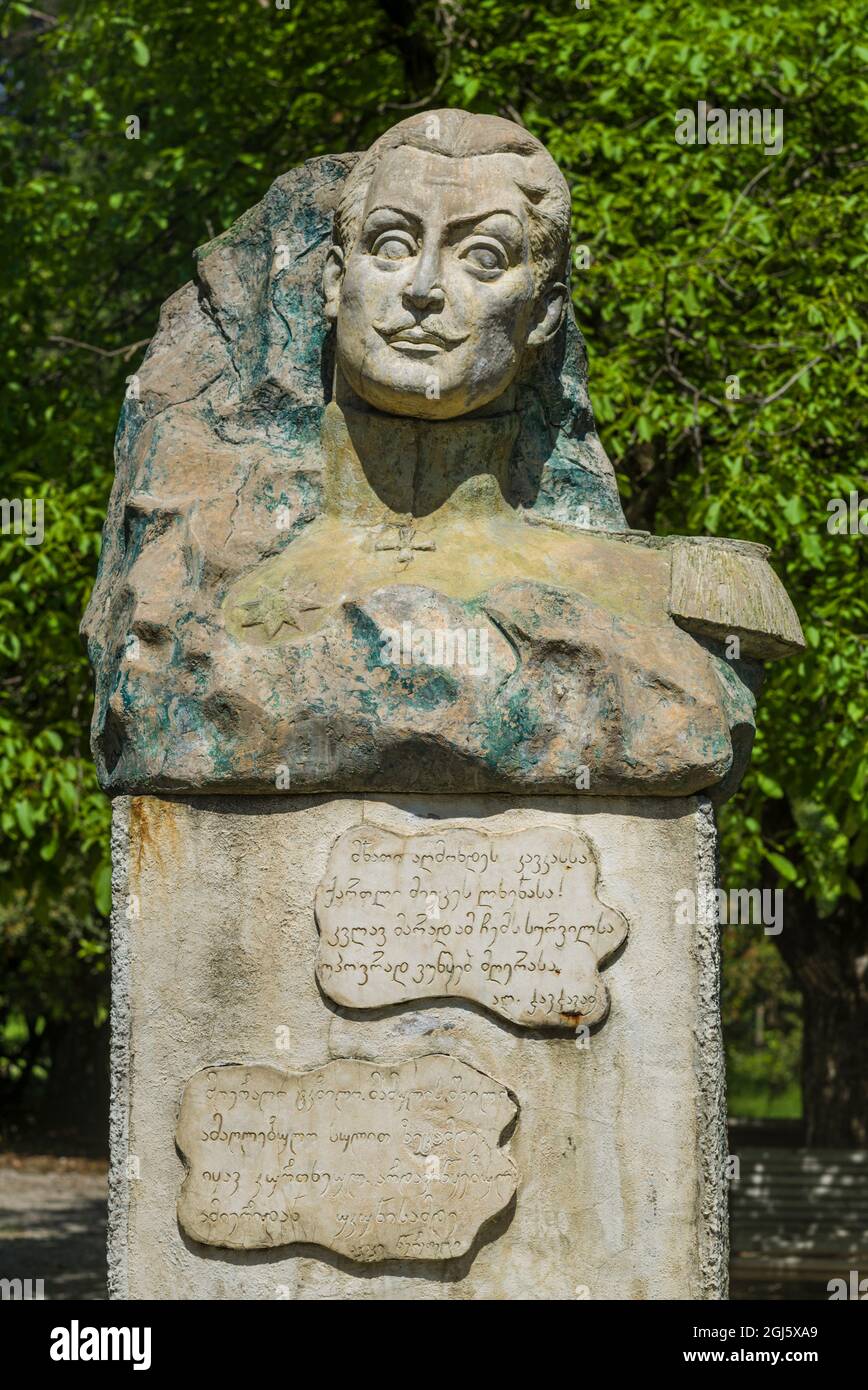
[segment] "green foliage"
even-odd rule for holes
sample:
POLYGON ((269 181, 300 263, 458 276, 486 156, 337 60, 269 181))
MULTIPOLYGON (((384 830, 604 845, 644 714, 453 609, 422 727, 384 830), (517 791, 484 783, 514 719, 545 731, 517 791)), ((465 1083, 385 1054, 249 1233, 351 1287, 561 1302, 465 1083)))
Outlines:
POLYGON ((191 249, 229 225, 285 169, 316 153, 361 147, 410 110, 456 104, 521 120, 547 143, 573 188, 575 242, 590 247, 591 263, 572 277, 577 314, 590 348, 592 397, 605 446, 616 463, 632 525, 767 541, 806 626, 807 654, 770 670, 753 771, 723 818, 726 884, 754 885, 763 866, 814 903, 820 916, 859 894, 868 843, 861 803, 868 773, 864 733, 867 630, 863 537, 827 533, 827 501, 864 486, 865 388, 862 335, 865 272, 864 49, 857 4, 684 4, 542 3, 295 0, 287 11, 265 2, 89 0, 59 4, 57 20, 22 3, 8 6, 0 158, 4 194, 0 240, 5 312, 0 324, 0 494, 46 498, 45 545, 0 536, 0 939, 6 965, 23 964, 23 984, 4 984, 0 1009, 31 1008, 30 985, 56 1010, 99 1000, 107 900, 107 807, 96 789, 85 746, 90 686, 76 631, 94 570, 99 526, 111 480, 111 440, 127 374, 135 368, 163 300, 190 276, 191 249), (757 145, 677 146, 675 112, 700 100, 725 107, 773 107, 784 110, 784 152, 772 157, 757 145), (140 139, 127 139, 130 115, 140 120, 140 139), (736 375, 741 398, 726 394, 736 375))
POLYGON ((755 1115, 797 1116, 799 1112, 797 1077, 802 1038, 801 1001, 778 950, 760 928, 742 925, 729 925, 722 928, 723 956, 723 1011, 726 1022, 727 1068, 730 1116, 749 1117, 755 1115))
POLYGON ((813 0, 799 6, 736 3, 716 12, 697 4, 678 7, 677 23, 668 5, 598 6, 574 14, 550 5, 501 21, 496 48, 490 49, 491 19, 501 6, 480 4, 464 14, 479 46, 463 49, 458 84, 478 82, 474 107, 518 112, 558 158, 573 191, 575 241, 590 248, 591 265, 573 276, 574 301, 589 346, 591 394, 606 447, 617 464, 631 522, 657 530, 732 535, 767 543, 806 626, 807 654, 769 670, 752 775, 742 796, 724 816, 729 876, 737 884, 757 883, 763 857, 827 912, 841 895, 859 895, 853 870, 865 865, 868 831, 860 806, 868 773, 865 733, 868 614, 863 537, 827 533, 828 501, 865 487, 865 240, 866 47, 859 48, 861 6, 827 7, 813 0), (680 146, 674 142, 675 112, 701 99, 720 107, 771 107, 783 110, 784 152, 774 157, 756 145, 680 146), (793 820, 781 839, 764 832, 761 809, 765 799, 785 795, 793 820), (727 399, 727 379, 737 375, 740 399, 727 399))

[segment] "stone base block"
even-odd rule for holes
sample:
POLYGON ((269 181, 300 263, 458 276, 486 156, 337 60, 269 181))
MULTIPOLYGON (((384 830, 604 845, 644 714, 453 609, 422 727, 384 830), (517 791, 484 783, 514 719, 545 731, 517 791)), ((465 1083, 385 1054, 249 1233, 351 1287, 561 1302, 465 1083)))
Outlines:
MULTIPOLYGON (((147 1299, 691 1299, 726 1297, 725 1104, 719 1016, 717 926, 680 920, 675 893, 687 888, 701 904, 715 874, 715 832, 710 806, 699 799, 579 801, 565 797, 133 797, 115 801, 114 838, 112 1159, 109 1256, 112 1296, 147 1299), (345 1206, 353 1183, 320 1198, 315 1223, 297 1227, 309 1239, 292 1243, 264 1218, 262 1241, 254 1243, 262 1173, 248 1186, 231 1225, 236 1248, 211 1243, 190 1234, 210 1204, 196 1196, 185 1229, 177 1205, 187 1168, 176 1140, 184 1090, 201 1069, 231 1064, 257 1068, 255 1077, 293 1073, 275 1109, 299 1107, 299 1075, 327 1067, 337 1059, 356 1059, 341 1077, 418 1062, 435 1088, 441 1073, 482 1074, 496 1100, 485 1130, 457 1134, 453 1116, 440 1116, 453 1142, 497 1160, 499 1188, 477 1205, 460 1193, 449 1236, 458 1255, 429 1259, 429 1245, 385 1228, 403 1203, 379 1209, 365 1243, 348 1243, 345 1206), (472 831, 535 854, 557 834, 575 834, 594 851, 598 897, 630 930, 600 969, 609 996, 607 1017, 597 999, 589 1028, 541 1012, 524 972, 546 952, 516 957, 512 986, 482 951, 464 977, 469 997, 438 996, 418 946, 407 993, 394 1000, 394 971, 380 992, 352 994, 370 975, 359 968, 352 913, 331 924, 331 966, 323 970, 321 939, 335 852, 347 832, 368 826, 392 845, 457 826, 472 831), (334 983, 343 940, 354 963, 341 989, 334 983), (497 1150, 490 1127, 513 1116, 497 1150), (335 1248, 312 1242, 333 1222, 335 1248)), ((389 1145, 407 1141, 417 1193, 443 1177, 403 1091, 387 1151, 393 1177, 404 1172, 389 1145)), ((259 1140, 234 1138, 227 1126, 212 1205, 226 1207, 226 1158, 259 1140)), ((358 1183, 377 1186, 374 1132, 358 1136, 358 1183)), ((319 1134, 321 1173, 340 1134, 325 1132, 322 1113, 307 1128, 319 1134)), ((207 1143, 211 1118, 198 1127, 192 1110, 184 1119, 185 1144, 207 1143)), ((393 882, 361 856, 358 888, 393 882)), ((435 895, 425 910, 444 931, 435 895)), ((358 926, 370 921, 367 904, 359 904, 358 926)), ((365 1129, 363 1112, 353 1111, 353 1129, 365 1129)), ((540 865, 528 862, 530 894, 540 865)), ((545 916, 542 890, 530 905, 545 916)), ((465 1097, 462 1124, 474 1127, 465 1097)))

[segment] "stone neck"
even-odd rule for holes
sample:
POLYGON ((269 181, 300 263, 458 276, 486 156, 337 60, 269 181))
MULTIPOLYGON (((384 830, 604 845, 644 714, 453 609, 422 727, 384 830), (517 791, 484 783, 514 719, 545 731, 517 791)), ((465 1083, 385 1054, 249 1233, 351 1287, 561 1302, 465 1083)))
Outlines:
POLYGON ((359 411, 332 401, 324 412, 322 435, 324 452, 324 509, 327 515, 358 525, 397 524, 430 519, 435 523, 461 517, 484 517, 514 510, 506 500, 511 455, 520 424, 517 413, 446 421, 426 421, 359 411))

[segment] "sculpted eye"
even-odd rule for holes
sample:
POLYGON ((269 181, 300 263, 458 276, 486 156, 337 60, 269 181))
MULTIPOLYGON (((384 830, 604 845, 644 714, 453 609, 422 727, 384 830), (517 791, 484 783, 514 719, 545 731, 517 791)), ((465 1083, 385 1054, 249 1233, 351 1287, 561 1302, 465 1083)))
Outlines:
POLYGON ((461 254, 463 259, 475 268, 486 272, 501 271, 507 267, 507 259, 503 249, 490 242, 473 242, 464 248, 461 254))
POLYGON ((385 259, 396 260, 410 256, 415 255, 415 247, 409 236, 391 231, 386 233, 377 238, 372 248, 372 254, 385 259))

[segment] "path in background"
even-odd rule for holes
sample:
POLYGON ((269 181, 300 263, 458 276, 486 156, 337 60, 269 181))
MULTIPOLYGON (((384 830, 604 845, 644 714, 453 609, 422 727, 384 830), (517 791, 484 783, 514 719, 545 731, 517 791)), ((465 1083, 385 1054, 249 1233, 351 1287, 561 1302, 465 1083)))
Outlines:
MULTIPOLYGON (((44 1279, 46 1299, 106 1299, 105 1250, 107 1163, 100 1159, 0 1154, 0 1278, 44 1279)), ((779 1300, 828 1298, 825 1276, 801 1284, 790 1281, 752 1281, 743 1277, 732 1282, 731 1297, 737 1301, 744 1299, 779 1300)))
POLYGON ((25 1156, 0 1154, 0 1278, 43 1279, 46 1300, 101 1299, 107 1298, 105 1264, 107 1165, 103 1160, 49 1156, 25 1156))

